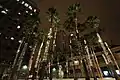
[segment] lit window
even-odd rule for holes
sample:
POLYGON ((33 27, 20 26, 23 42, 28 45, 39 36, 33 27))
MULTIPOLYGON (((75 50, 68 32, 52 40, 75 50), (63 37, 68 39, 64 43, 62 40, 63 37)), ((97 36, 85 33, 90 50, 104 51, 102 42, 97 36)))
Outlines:
POLYGON ((22 1, 22 5, 23 4, 26 2, 22 1))
POLYGON ((103 71, 103 73, 106 77, 107 76, 109 75, 108 71, 103 71))
POLYGON ((20 26, 17 26, 17 29, 20 29, 20 26))
POLYGON ((28 5, 29 4, 25 3, 25 6, 28 7, 28 5))
POLYGON ((25 12, 28 13, 28 11, 25 12))
POLYGON ((6 14, 7 14, 6 11, 1 11, 1 13, 6 14))
POLYGON ((34 9, 34 12, 36 12, 36 9, 34 9))
POLYGON ((32 13, 29 15, 34 15, 32 13))
POLYGON ((11 40, 14 40, 14 37, 11 37, 11 40))
POLYGON ((32 10, 32 8, 33 7, 29 6, 29 9, 32 10))

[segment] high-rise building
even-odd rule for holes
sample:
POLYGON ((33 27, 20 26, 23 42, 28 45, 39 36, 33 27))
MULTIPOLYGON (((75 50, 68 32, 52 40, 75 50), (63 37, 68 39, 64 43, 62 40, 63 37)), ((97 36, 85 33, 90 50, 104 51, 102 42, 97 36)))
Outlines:
POLYGON ((39 9, 38 9, 36 4, 33 2, 29 0, 0 0, 0 63, 1 65, 6 64, 12 64, 15 57, 16 53, 17 50, 19 45, 21 42, 23 35, 23 29, 25 25, 24 26, 27 17, 31 17, 37 15, 39 16, 39 9))

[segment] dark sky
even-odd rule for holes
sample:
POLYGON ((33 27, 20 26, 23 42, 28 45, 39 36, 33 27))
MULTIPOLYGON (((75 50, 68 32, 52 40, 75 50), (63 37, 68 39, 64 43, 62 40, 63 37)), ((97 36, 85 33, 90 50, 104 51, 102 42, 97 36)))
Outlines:
POLYGON ((100 17, 101 23, 100 22, 100 27, 104 29, 102 35, 103 39, 106 40, 108 41, 106 42, 111 42, 112 40, 112 44, 116 45, 120 45, 120 8, 119 10, 120 6, 120 0, 36 0, 37 3, 41 11, 41 15, 42 27, 48 28, 48 23, 46 19, 46 12, 49 7, 55 6, 58 11, 60 14, 61 21, 62 23, 65 19, 65 14, 64 14, 67 10, 68 6, 74 3, 79 2, 81 3, 82 11, 82 15, 81 17, 83 21, 87 16, 91 15, 95 15, 100 17))

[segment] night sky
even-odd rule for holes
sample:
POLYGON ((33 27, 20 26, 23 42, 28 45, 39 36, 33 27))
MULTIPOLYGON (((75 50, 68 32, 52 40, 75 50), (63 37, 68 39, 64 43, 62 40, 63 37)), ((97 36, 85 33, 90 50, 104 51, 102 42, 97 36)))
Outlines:
POLYGON ((74 3, 79 2, 81 3, 82 10, 81 17, 81 21, 84 21, 86 17, 91 15, 95 15, 99 17, 100 17, 101 22, 99 27, 103 29, 102 36, 104 40, 110 43, 110 42, 114 45, 120 45, 120 8, 119 10, 120 6, 120 0, 35 0, 35 1, 38 5, 41 11, 40 13, 41 17, 42 25, 40 25, 46 29, 49 27, 48 24, 47 20, 46 19, 46 13, 47 9, 53 6, 56 7, 56 8, 60 15, 61 21, 62 24, 66 18, 65 17, 65 13, 67 10, 68 6, 74 3))

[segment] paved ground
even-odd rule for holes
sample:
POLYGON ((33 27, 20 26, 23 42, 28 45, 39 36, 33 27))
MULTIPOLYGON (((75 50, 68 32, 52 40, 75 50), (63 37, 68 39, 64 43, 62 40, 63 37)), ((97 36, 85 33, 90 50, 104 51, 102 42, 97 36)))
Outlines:
MULTIPOLYGON (((71 78, 72 79, 52 79, 55 80, 75 80, 71 78)), ((104 80, 116 80, 113 78, 104 78, 104 80)), ((86 80, 84 78, 80 78, 77 80, 86 80)), ((92 77, 90 80, 94 80, 92 77)), ((23 79, 18 79, 21 80, 25 80, 23 79)), ((50 80, 48 79, 43 79, 46 80, 50 80)), ((31 80, 30 78, 29 80, 31 80)), ((98 80, 100 80, 99 78, 98 80)), ((37 79, 36 78, 36 80, 37 80, 37 79)))

